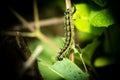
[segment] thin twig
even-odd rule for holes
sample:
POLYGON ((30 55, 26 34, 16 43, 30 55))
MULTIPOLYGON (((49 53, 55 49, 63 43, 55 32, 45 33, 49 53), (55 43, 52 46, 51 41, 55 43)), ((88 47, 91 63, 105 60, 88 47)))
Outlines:
MULTIPOLYGON (((51 26, 56 25, 63 24, 64 22, 64 18, 62 17, 57 17, 59 18, 55 18, 47 19, 39 21, 38 25, 41 27, 51 26)), ((14 30, 19 30, 27 28, 24 26, 26 25, 15 25, 17 26, 13 26, 14 30)), ((33 22, 29 22, 27 23, 31 26, 35 26, 35 23, 33 22)))
POLYGON ((88 71, 84 61, 82 56, 82 52, 81 54, 79 54, 81 60, 85 69, 85 72, 88 73, 88 71))
POLYGON ((29 25, 30 24, 26 21, 28 20, 25 20, 22 16, 12 9, 11 8, 12 13, 22 22, 22 24, 32 32, 36 31, 35 30, 33 26, 29 25))
POLYGON ((36 28, 37 29, 41 29, 39 28, 40 26, 39 19, 39 15, 38 11, 37 4, 36 0, 34 0, 34 6, 33 4, 34 9, 33 7, 34 11, 34 23, 36 24, 34 24, 36 28))
POLYGON ((32 65, 40 53, 42 52, 43 48, 42 46, 37 46, 37 47, 30 57, 29 58, 24 64, 24 68, 25 70, 32 66, 32 65))
MULTIPOLYGON (((33 33, 29 32, 21 32, 21 35, 24 37, 36 37, 34 31, 33 33)), ((1 34, 3 34, 11 36, 16 36, 16 31, 0 31, 1 34)))
MULTIPOLYGON (((39 21, 40 28, 41 27, 48 26, 61 24, 64 22, 64 18, 62 17, 58 18, 60 17, 56 18, 47 19, 39 21)), ((33 22, 28 23, 31 25, 34 25, 33 22)))

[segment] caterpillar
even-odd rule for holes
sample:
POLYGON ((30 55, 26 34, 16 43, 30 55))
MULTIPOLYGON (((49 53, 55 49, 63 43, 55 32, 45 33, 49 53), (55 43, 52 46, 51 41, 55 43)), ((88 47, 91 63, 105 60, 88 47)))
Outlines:
POLYGON ((72 13, 70 9, 66 9, 65 13, 64 14, 64 21, 65 31, 65 35, 66 39, 65 37, 65 42, 63 47, 60 51, 58 56, 57 57, 58 60, 62 60, 64 56, 69 50, 71 46, 72 42, 73 44, 74 32, 74 28, 72 15, 74 14, 76 10, 75 6, 74 5, 74 10, 72 13))

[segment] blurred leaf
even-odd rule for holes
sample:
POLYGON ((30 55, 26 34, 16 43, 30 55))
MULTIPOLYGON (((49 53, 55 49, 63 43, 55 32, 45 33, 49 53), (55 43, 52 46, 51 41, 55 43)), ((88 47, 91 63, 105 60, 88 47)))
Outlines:
POLYGON ((89 20, 82 19, 78 19, 74 22, 76 26, 76 27, 79 31, 86 32, 91 32, 90 25, 88 21, 89 20), (78 20, 78 21, 77 22, 77 20, 78 20))
POLYGON ((77 29, 84 32, 90 32, 90 28, 89 19, 90 10, 90 6, 84 3, 80 4, 76 4, 76 8, 77 10, 73 16, 75 20, 74 23, 77 29))
POLYGON ((90 17, 90 21, 89 19, 91 25, 93 25, 95 27, 108 27, 113 24, 115 23, 114 20, 113 16, 111 15, 113 14, 111 14, 109 9, 103 9, 99 11, 91 11, 90 17))
POLYGON ((76 7, 77 11, 76 12, 73 16, 75 20, 74 23, 77 29, 81 32, 92 33, 94 35, 101 35, 103 31, 103 28, 97 28, 90 24, 90 20, 89 17, 92 10, 91 6, 87 4, 83 3, 81 4, 76 4, 76 7))
POLYGON ((113 16, 111 15, 113 14, 111 14, 109 9, 104 9, 100 10, 99 9, 97 10, 93 10, 95 9, 90 6, 90 5, 83 3, 79 4, 76 4, 76 8, 77 10, 75 14, 73 16, 75 20, 74 23, 76 27, 79 31, 84 32, 91 33, 95 35, 101 35, 104 29, 105 26, 106 27, 107 27, 115 23, 114 20, 113 16), (104 28, 98 28, 98 27, 102 27, 104 28))
POLYGON ((67 59, 62 59, 64 60, 56 62, 53 66, 52 66, 54 70, 58 72, 60 74, 64 76, 65 80, 88 80, 88 74, 84 72, 72 62, 71 61, 67 59))
POLYGON ((113 59, 106 57, 97 57, 99 58, 95 59, 94 64, 95 67, 103 67, 109 65, 113 63, 113 59))
POLYGON ((84 18, 84 19, 89 17, 89 14, 91 10, 90 5, 89 5, 85 3, 80 3, 82 4, 76 4, 75 7, 76 5, 76 10, 77 10, 74 15, 74 17, 75 19, 80 18, 84 18))
POLYGON ((84 60, 87 65, 91 66, 91 62, 93 57, 93 55, 97 47, 99 46, 100 42, 99 41, 95 39, 94 41, 93 39, 93 42, 89 44, 84 48, 83 47, 82 52, 83 58, 84 60))

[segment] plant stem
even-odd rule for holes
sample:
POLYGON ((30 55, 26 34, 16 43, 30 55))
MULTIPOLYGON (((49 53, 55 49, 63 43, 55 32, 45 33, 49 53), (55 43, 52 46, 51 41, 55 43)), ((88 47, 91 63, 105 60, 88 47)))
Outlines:
POLYGON ((84 61, 82 55, 82 53, 78 55, 80 55, 80 58, 82 62, 85 69, 85 72, 89 73, 88 72, 88 71, 84 61))
POLYGON ((70 9, 71 11, 71 0, 66 0, 66 9, 70 9))

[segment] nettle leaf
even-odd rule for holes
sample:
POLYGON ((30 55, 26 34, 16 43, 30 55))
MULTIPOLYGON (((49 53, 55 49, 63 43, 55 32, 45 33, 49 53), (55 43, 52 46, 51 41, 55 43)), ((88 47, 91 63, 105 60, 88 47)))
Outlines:
POLYGON ((108 27, 113 24, 115 23, 114 19, 112 15, 113 14, 111 14, 109 9, 103 9, 99 11, 91 11, 90 17, 90 21, 89 19, 91 25, 93 25, 95 27, 108 27))
POLYGON ((69 60, 65 58, 61 61, 57 61, 52 67, 54 70, 63 76, 65 80, 88 80, 88 74, 84 72, 78 67, 76 66, 78 65, 76 65, 72 62, 69 60))

